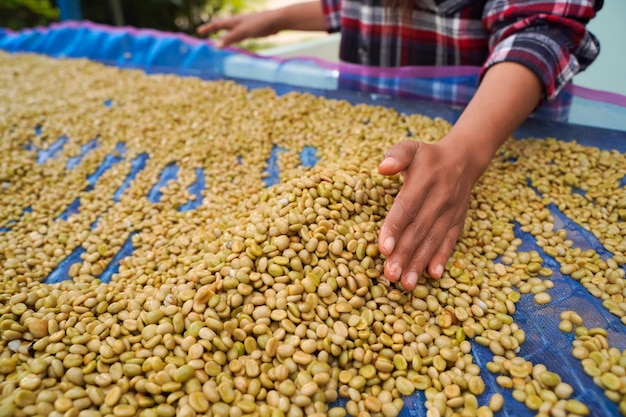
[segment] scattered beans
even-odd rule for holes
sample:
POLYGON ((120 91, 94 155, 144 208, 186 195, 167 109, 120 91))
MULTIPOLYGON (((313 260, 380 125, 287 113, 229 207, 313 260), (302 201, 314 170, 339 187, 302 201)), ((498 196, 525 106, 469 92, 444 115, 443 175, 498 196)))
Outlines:
MULTIPOLYGON (((402 408, 402 397, 421 389, 427 396, 428 416, 463 415, 464 408, 486 417, 503 408, 502 395, 492 395, 488 406, 477 403, 486 386, 471 355, 470 339, 490 348, 495 359, 486 367, 529 408, 542 411, 552 391, 567 412, 584 414, 584 405, 569 399, 573 392, 555 374, 516 357, 527 336, 512 319, 521 294, 533 294, 537 305, 551 302, 552 271, 543 264, 542 253, 519 251, 512 219, 535 238, 540 248, 593 295, 603 298, 606 310, 625 318, 621 265, 626 261, 622 230, 598 220, 625 215, 621 197, 606 212, 595 212, 589 201, 564 201, 566 193, 554 195, 542 178, 553 179, 552 167, 567 172, 565 180, 591 190, 608 189, 614 175, 591 170, 585 180, 566 169, 576 158, 602 160, 601 166, 619 166, 620 154, 552 141, 508 141, 472 194, 468 213, 469 227, 456 246, 440 282, 421 277, 414 291, 403 291, 387 282, 375 239, 403 179, 375 174, 380 155, 409 130, 416 141, 436 142, 450 130, 447 122, 298 93, 278 97, 271 89, 249 90, 232 82, 214 82, 110 68, 87 61, 1 54, 0 96, 12 101, 3 104, 0 148, 0 227, 8 227, 0 236, 0 368, 0 415, 29 414, 180 416, 200 414, 225 415, 377 415, 396 417, 402 408), (539 184, 536 189, 594 231, 608 229, 602 241, 616 257, 607 261, 569 245, 565 231, 557 230, 540 196, 517 177, 520 171, 539 184), (280 155, 281 183, 268 189, 263 182, 265 165, 274 145, 289 150, 280 155), (126 148, 123 159, 88 188, 85 181, 122 141, 126 148), (42 281, 77 248, 83 251, 79 261, 68 267, 68 281, 50 285, 42 281), (159 202, 148 198, 161 171, 178 160, 179 176, 161 188, 159 202), (134 247, 107 284, 99 280, 127 240, 134 247), (58 156, 38 165, 36 150, 46 149, 61 135, 69 139, 58 156), (303 168, 298 154, 306 145, 318 147, 317 168, 303 168), (198 198, 188 190, 201 174, 207 186, 196 209, 178 210, 198 198), (146 164, 125 189, 122 185, 139 155, 148 155, 146 164), (65 219, 59 216, 79 195, 80 209, 65 219), (515 176, 506 174, 511 155, 521 155, 515 176), (346 408, 327 408, 339 396, 349 399, 346 408), (99 146, 82 156, 80 151, 95 137, 99 146), (80 156, 77 167, 68 170, 68 162, 80 156), (555 165, 539 160, 550 153, 555 165), (346 155, 341 166, 336 166, 337 155, 346 155)), ((600 364, 591 346, 580 344, 578 352, 607 391, 623 392, 621 369, 600 364)), ((583 325, 579 315, 568 313, 571 326, 583 325)), ((602 343, 604 335, 596 330, 586 335, 602 343)))
POLYGON ((552 300, 550 294, 544 292, 540 292, 536 294, 535 293, 534 299, 535 303, 539 305, 543 305, 548 303, 552 300))
MULTIPOLYGON (((576 323, 576 338, 573 342, 572 354, 575 358, 580 359, 585 373, 593 378, 594 383, 604 389, 606 397, 619 405, 620 414, 626 415, 626 387, 625 383, 626 369, 626 350, 621 351, 608 345, 607 333, 605 329, 597 328, 588 329, 582 327, 584 321, 576 312, 566 311, 561 314, 561 323, 566 322, 576 323)), ((588 407, 578 401, 568 400, 565 406, 566 411, 580 415, 589 415, 588 407)), ((555 388, 556 395, 562 399, 568 398, 572 392, 572 387, 559 381, 555 388)))

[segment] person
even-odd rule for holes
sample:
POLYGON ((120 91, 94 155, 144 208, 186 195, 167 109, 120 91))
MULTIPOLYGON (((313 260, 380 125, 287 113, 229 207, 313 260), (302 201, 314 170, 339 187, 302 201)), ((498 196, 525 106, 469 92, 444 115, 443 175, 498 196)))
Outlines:
POLYGON ((386 256, 384 276, 392 282, 400 281, 404 289, 411 290, 425 271, 435 280, 441 277, 446 263, 463 231, 472 188, 486 169, 497 150, 519 125, 544 101, 553 100, 576 73, 586 68, 599 54, 599 42, 585 27, 602 6, 603 0, 524 0, 323 0, 295 4, 283 8, 218 20, 201 25, 197 31, 201 36, 223 31, 217 46, 227 46, 245 39, 270 35, 282 30, 314 30, 341 31, 340 56, 341 61, 370 66, 443 65, 481 65, 480 81, 475 93, 449 132, 436 145, 406 140, 388 149, 378 168, 382 175, 404 174, 404 182, 380 230, 378 242, 382 254, 386 256))

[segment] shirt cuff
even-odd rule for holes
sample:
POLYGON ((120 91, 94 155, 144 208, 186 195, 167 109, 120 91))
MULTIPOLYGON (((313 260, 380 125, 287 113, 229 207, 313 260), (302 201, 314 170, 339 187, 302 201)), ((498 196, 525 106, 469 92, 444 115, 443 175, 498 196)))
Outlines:
POLYGON ((322 6, 323 11, 326 24, 326 28, 327 32, 331 33, 338 32, 341 26, 340 24, 341 18, 341 0, 321 0, 322 6))
POLYGON ((496 45, 482 69, 482 75, 492 66, 501 62, 514 62, 524 65, 537 75, 544 87, 544 98, 552 101, 581 68, 575 56, 555 40, 555 37, 540 32, 528 32, 511 35, 496 45))

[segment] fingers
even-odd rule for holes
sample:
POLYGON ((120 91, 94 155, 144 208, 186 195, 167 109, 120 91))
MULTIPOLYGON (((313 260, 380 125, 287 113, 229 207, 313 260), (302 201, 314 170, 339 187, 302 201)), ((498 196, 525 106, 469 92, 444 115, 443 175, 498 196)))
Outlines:
POLYGON ((444 194, 432 194, 427 197, 427 202, 423 205, 419 214, 413 217, 401 234, 393 251, 387 258, 384 269, 385 277, 390 281, 395 282, 399 281, 405 290, 412 290, 426 269, 433 279, 440 279, 447 261, 453 252, 456 243, 463 231, 465 214, 468 206, 445 204, 450 198, 444 194))
POLYGON ((463 231, 462 227, 456 227, 450 230, 429 263, 427 269, 429 275, 435 279, 440 279, 443 273, 445 265, 452 254, 456 243, 463 231))
POLYGON ((219 19, 203 24, 197 28, 197 33, 200 35, 207 35, 215 33, 221 30, 229 30, 233 28, 237 23, 237 18, 231 18, 229 19, 219 19))
MULTIPOLYGON (((440 222, 427 233, 426 237, 420 242, 413 241, 411 242, 400 241, 398 245, 398 251, 394 253, 391 261, 396 271, 403 270, 399 280, 403 289, 410 291, 416 286, 418 280, 426 269, 432 279, 440 279, 442 275, 447 261, 452 254, 457 240, 463 231, 462 227, 456 226, 446 230, 447 223, 440 222), (404 261, 407 267, 403 269, 399 266, 404 261), (394 257, 398 254, 398 258, 394 257), (414 246, 418 243, 417 247, 414 246)), ((387 263, 385 266, 385 276, 389 279, 387 275, 387 263)))
MULTIPOLYGON (((381 229, 379 237, 379 249, 382 254, 389 257, 396 249, 400 236, 410 234, 406 230, 407 226, 414 220, 422 206, 423 197, 419 196, 414 199, 408 198, 401 194, 408 194, 401 191, 388 214, 381 229)), ((425 231, 416 226, 416 230, 412 231, 420 236, 414 236, 414 239, 423 238, 425 231)), ((394 280, 395 276, 391 276, 390 279, 394 280)))
MULTIPOLYGON (((401 235, 406 234, 405 230, 410 223, 414 221, 421 209, 429 191, 428 185, 420 182, 419 168, 405 177, 405 181, 385 219, 379 235, 379 250, 383 255, 388 256, 393 252, 401 235)), ((390 175, 407 169, 418 151, 419 146, 393 146, 379 167, 379 172, 390 175)), ((425 231, 415 230, 418 234, 414 239, 419 239, 425 237, 425 231)), ((392 276, 392 280, 396 277, 392 276)))
POLYGON ((244 40, 249 37, 246 33, 237 26, 231 30, 230 30, 220 37, 217 42, 217 45, 219 48, 226 47, 244 40))
POLYGON ((216 46, 219 48, 225 47, 243 40, 248 37, 245 32, 241 27, 241 20, 240 15, 232 18, 216 20, 202 25, 197 29, 197 33, 201 35, 209 35, 223 30, 227 30, 220 38, 216 40, 216 46))
MULTIPOLYGON (((414 196, 414 188, 424 190, 423 188, 411 187, 411 179, 407 177, 407 181, 399 193, 392 207, 385 220, 379 236, 379 249, 383 255, 388 256, 393 252, 398 238, 402 233, 408 222, 416 216, 420 208, 423 199, 421 195, 414 196)), ((420 146, 420 142, 406 141, 393 146, 385 155, 385 157, 378 167, 379 172, 383 175, 394 175, 407 169, 418 152, 420 146)))
POLYGON ((401 280, 405 289, 412 289, 439 247, 447 230, 448 225, 439 219, 438 213, 434 211, 435 204, 424 204, 419 214, 410 218, 406 226, 400 235, 396 246, 393 251, 387 258, 385 265, 385 275, 390 281, 395 282, 401 280))
POLYGON ((439 240, 432 236, 427 243, 421 246, 415 254, 409 265, 408 270, 401 278, 402 287, 409 291, 414 289, 418 280, 422 275, 426 267, 428 273, 432 278, 437 280, 441 278, 447 261, 453 253, 455 243, 458 238, 455 234, 454 238, 447 237, 444 241, 438 244, 433 242, 439 240))

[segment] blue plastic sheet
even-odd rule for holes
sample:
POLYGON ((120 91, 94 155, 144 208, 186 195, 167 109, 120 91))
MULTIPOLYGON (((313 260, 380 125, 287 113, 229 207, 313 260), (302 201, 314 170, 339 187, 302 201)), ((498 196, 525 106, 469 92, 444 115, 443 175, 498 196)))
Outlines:
MULTIPOLYGON (((285 69, 290 63, 259 58, 231 50, 217 50, 208 43, 181 36, 131 29, 111 29, 88 25, 72 24, 50 28, 43 28, 21 33, 0 32, 0 48, 13 52, 36 52, 58 57, 82 57, 121 67, 140 68, 150 73, 159 72, 198 76, 207 80, 230 78, 228 68, 235 62, 253 64, 246 68, 248 73, 260 72, 255 79, 235 79, 251 88, 272 87, 280 94, 296 90, 352 102, 388 106, 406 114, 419 113, 455 122, 461 108, 425 100, 405 99, 390 95, 342 89, 338 74, 323 67, 311 81, 309 71, 313 65, 304 59, 285 69), (284 82, 289 78, 309 80, 296 85, 284 82)), ((548 257, 545 265, 556 271, 554 278, 553 302, 545 306, 537 306, 530 295, 522 296, 514 319, 526 332, 527 338, 519 354, 530 361, 544 364, 561 375, 564 381, 574 386, 575 397, 589 406, 593 416, 618 416, 617 408, 583 371, 579 361, 570 355, 573 335, 556 331, 559 312, 569 308, 578 311, 585 317, 587 326, 608 329, 610 345, 626 349, 626 334, 621 321, 604 310, 600 300, 592 297, 575 281, 560 274, 554 260, 548 257)), ((613 129, 550 121, 536 117, 528 120, 514 133, 519 137, 551 137, 626 153, 626 134, 621 118, 626 112, 619 103, 596 102, 575 96, 573 101, 582 100, 587 108, 599 114, 611 115, 606 122, 596 123, 613 129)), ((510 417, 524 417, 535 415, 512 398, 511 391, 496 386, 495 376, 486 371, 485 365, 493 356, 488 349, 474 344, 472 353, 482 372, 487 388, 479 400, 483 405, 492 393, 501 392, 506 398, 506 408, 496 415, 510 417)), ((594 249, 606 258, 608 254, 594 236, 584 231, 555 208, 551 207, 556 227, 566 229, 570 238, 580 247, 594 249)), ((106 283, 119 267, 119 261, 133 252, 132 233, 100 278, 106 283)), ((176 176, 179 168, 175 162, 164 169, 161 176, 148 195, 151 202, 158 202, 161 195, 159 189, 176 176)), ((402 416, 425 416, 424 394, 419 392, 406 400, 402 416)), ((57 282, 66 278, 69 267, 80 258, 83 249, 79 247, 49 276, 47 282, 57 282)), ((90 188, 102 173, 125 158, 124 145, 119 143, 116 156, 106 157, 103 165, 89 177, 90 188)), ((181 210, 193 210, 200 202, 204 175, 201 169, 196 169, 197 181, 188 188, 197 199, 181 206, 181 210)), ((149 155, 141 154, 131 161, 131 173, 114 197, 118 198, 139 171, 144 167, 149 155)), ((268 163, 268 185, 279 182, 279 174, 275 159, 282 148, 275 147, 268 163)), ((64 142, 60 137, 57 143, 39 156, 40 164, 62 150, 64 142)), ((304 166, 315 166, 315 148, 306 147, 300 156, 304 166)), ((68 164, 68 170, 98 144, 95 138, 82 148, 83 153, 68 164)), ((515 235, 523 237, 524 243, 520 250, 537 249, 532 238, 517 229, 515 235)), ((78 200, 68 207, 67 215, 80 208, 78 200)))
MULTIPOLYGON (((348 92, 362 92, 364 97, 385 97, 418 99, 425 110, 432 104, 444 104, 447 108, 464 106, 476 91, 480 67, 429 67, 373 68, 341 63, 337 64, 309 57, 282 59, 263 57, 233 48, 216 49, 210 41, 197 39, 184 35, 145 29, 111 27, 87 22, 70 22, 16 32, 0 29, 0 48, 10 52, 35 52, 58 57, 84 57, 110 65, 143 69, 148 72, 173 73, 200 77, 204 79, 234 79, 249 85, 270 85, 279 90, 315 90, 332 97, 334 92, 343 97, 348 92)), ((626 131, 626 96, 598 91, 569 85, 556 101, 545 103, 534 113, 533 118, 621 130, 626 131)))

